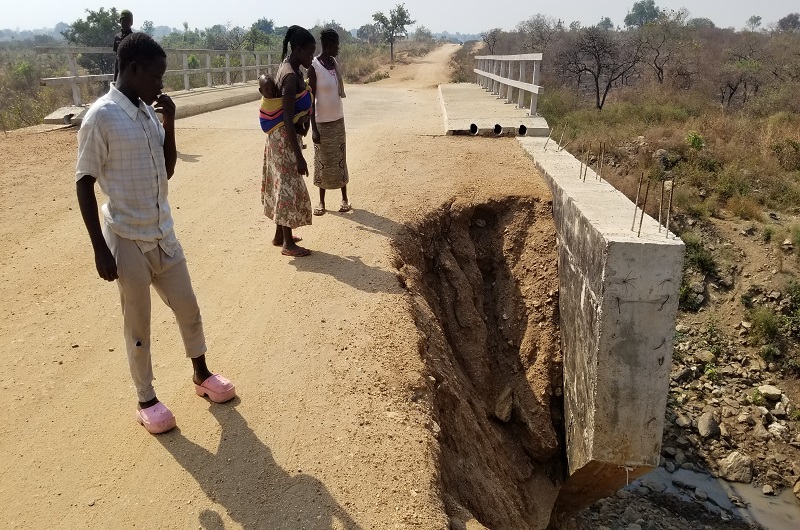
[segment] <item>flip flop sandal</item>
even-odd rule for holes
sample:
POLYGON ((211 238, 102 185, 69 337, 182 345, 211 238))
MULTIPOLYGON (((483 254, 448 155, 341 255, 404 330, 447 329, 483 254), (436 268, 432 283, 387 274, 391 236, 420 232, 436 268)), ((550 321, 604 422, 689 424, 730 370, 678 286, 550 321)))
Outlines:
POLYGON ((202 397, 207 396, 213 403, 223 403, 232 399, 236 396, 235 386, 230 380, 218 374, 214 374, 208 378, 199 385, 195 384, 195 390, 197 394, 202 397))
MULTIPOLYGON (((293 240, 296 242, 299 242, 303 240, 304 239, 300 236, 295 236, 297 235, 293 236, 293 240)), ((272 244, 277 247, 281 247, 282 245, 282 243, 278 244, 274 243, 272 244)))
POLYGON ((297 249, 291 250, 287 249, 283 249, 281 253, 285 256, 296 257, 305 257, 310 255, 311 251, 307 249, 302 247, 298 247, 297 249))
POLYGON ((166 432, 172 429, 176 426, 176 421, 172 412, 162 403, 159 402, 152 406, 142 409, 137 409, 136 414, 136 419, 138 423, 145 427, 148 432, 152 434, 158 434, 166 432))
POLYGON ((326 210, 324 207, 314 207, 312 213, 317 216, 320 216, 325 214, 326 210))
POLYGON ((340 206, 339 211, 340 212, 347 212, 351 211, 352 208, 350 204, 343 201, 340 206))

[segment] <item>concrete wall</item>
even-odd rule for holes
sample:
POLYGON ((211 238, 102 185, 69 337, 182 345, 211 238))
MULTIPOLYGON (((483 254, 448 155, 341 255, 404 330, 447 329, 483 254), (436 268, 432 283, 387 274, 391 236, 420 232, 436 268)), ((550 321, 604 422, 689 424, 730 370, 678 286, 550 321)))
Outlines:
MULTIPOLYGON (((553 196, 553 210, 559 242, 560 316, 564 364, 564 386, 568 466, 570 476, 561 493, 561 507, 578 508, 613 492, 633 478, 658 465, 666 404, 684 246, 680 239, 659 229, 658 222, 645 215, 640 238, 631 228, 635 205, 609 184, 598 181, 590 169, 585 182, 578 177, 580 162, 565 151, 558 151, 552 139, 546 152, 544 138, 518 138, 550 185, 553 196)), ((649 204, 655 204, 657 195, 651 190, 649 204)))

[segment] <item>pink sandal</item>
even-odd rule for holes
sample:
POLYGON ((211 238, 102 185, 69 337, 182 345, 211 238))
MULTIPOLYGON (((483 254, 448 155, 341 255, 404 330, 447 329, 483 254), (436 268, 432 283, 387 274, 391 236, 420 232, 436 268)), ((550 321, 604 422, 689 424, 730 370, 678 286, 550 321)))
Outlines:
POLYGON ((236 395, 235 386, 230 380, 218 374, 214 374, 208 378, 199 385, 195 384, 195 390, 197 394, 202 397, 207 396, 213 403, 223 403, 233 399, 236 395))
POLYGON ((172 412, 162 403, 159 402, 152 406, 144 409, 137 409, 136 414, 136 419, 138 423, 145 427, 148 432, 152 434, 158 434, 166 432, 172 429, 176 426, 176 421, 172 412))

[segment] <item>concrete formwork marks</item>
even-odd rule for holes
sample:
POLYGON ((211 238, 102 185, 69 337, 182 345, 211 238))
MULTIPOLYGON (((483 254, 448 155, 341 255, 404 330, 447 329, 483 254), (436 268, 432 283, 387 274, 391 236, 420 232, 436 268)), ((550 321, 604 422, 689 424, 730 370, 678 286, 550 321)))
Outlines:
POLYGON ((545 138, 519 138, 520 142, 547 180, 553 193, 553 211, 559 242, 560 317, 564 357, 565 401, 569 473, 577 483, 568 488, 577 491, 589 487, 582 477, 591 477, 593 483, 607 476, 609 487, 619 487, 620 467, 639 470, 658 464, 667 395, 679 285, 685 245, 672 234, 667 238, 656 221, 645 215, 640 238, 630 227, 635 204, 605 181, 598 181, 590 169, 585 180, 579 177, 581 162, 552 144, 545 152, 545 138))

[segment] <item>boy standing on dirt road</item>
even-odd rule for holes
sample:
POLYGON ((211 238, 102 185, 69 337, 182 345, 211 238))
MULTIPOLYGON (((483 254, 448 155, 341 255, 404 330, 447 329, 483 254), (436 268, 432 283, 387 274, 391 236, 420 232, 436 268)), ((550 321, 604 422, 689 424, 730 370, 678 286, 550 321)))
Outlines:
POLYGON ((187 356, 191 359, 196 393, 215 402, 228 401, 236 395, 234 385, 225 378, 211 373, 206 365, 206 346, 200 313, 190 279, 183 250, 175 235, 168 199, 168 179, 173 175, 177 159, 174 122, 176 107, 168 95, 162 93, 162 80, 167 64, 165 51, 145 33, 134 33, 121 42, 118 53, 120 72, 116 84, 89 108, 78 135, 78 156, 76 172, 76 188, 80 210, 94 249, 96 269, 101 278, 118 283, 123 314, 124 332, 129 366, 138 397, 137 421, 153 434, 164 432, 175 427, 175 418, 171 411, 157 399, 152 383, 153 375, 150 348, 151 284, 175 314, 187 356), (96 181, 109 201, 102 206, 103 226, 99 222, 94 187, 96 181), (163 115, 163 126, 157 118, 156 112, 163 115))

